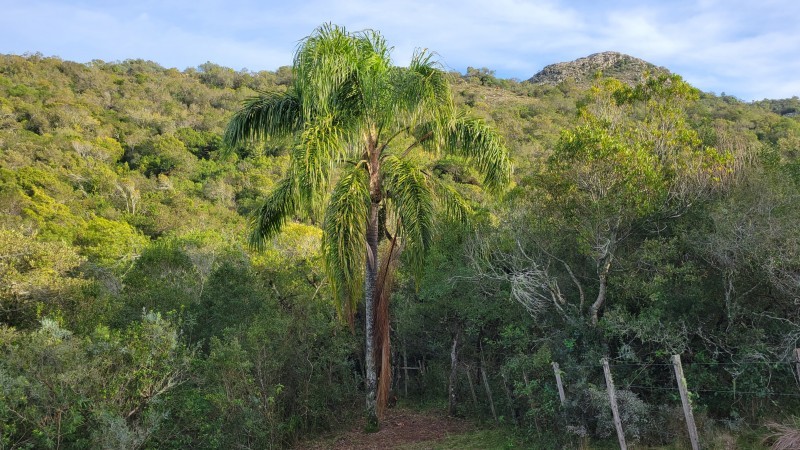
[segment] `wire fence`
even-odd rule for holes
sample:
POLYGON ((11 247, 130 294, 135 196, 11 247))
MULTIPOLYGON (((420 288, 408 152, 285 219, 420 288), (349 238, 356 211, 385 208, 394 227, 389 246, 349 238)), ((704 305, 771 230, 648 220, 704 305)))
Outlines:
POLYGON ((748 398, 755 400, 779 399, 797 404, 794 399, 800 399, 800 348, 793 353, 797 360, 708 362, 702 361, 683 363, 679 355, 672 355, 672 362, 656 362, 638 363, 612 360, 604 358, 596 364, 566 364, 552 363, 562 408, 566 410, 570 395, 578 395, 575 389, 569 390, 569 383, 578 380, 597 379, 603 374, 614 426, 621 448, 626 449, 625 432, 618 402, 618 389, 670 400, 680 401, 684 415, 686 430, 694 450, 700 447, 697 428, 694 422, 694 411, 697 403, 709 403, 724 397, 730 403, 748 398))

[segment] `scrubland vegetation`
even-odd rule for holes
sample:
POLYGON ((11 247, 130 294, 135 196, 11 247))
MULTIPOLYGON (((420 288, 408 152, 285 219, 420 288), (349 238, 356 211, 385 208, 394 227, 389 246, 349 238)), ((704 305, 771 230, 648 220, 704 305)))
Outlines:
MULTIPOLYGON (((392 389, 404 404, 427 402, 448 406, 450 414, 507 425, 508 442, 533 442, 550 448, 613 445, 614 432, 599 359, 610 358, 628 440, 658 449, 689 446, 669 356, 680 353, 701 438, 710 445, 763 446, 788 441, 800 414, 800 387, 794 352, 800 343, 800 99, 744 101, 697 91, 675 75, 652 74, 631 85, 600 76, 591 85, 568 81, 552 86, 495 78, 489 69, 470 69, 466 74, 438 73, 452 91, 453 109, 494 129, 510 153, 515 172, 504 189, 485 190, 475 155, 396 143, 428 182, 451 194, 459 209, 433 209, 425 251, 407 245, 399 254, 389 303, 392 389), (560 405, 551 362, 559 362, 566 387, 566 405, 560 405)), ((291 212, 282 230, 256 250, 248 244, 252 217, 293 169, 294 140, 252 140, 223 145, 224 130, 244 100, 265 92, 283 95, 295 88, 293 70, 239 72, 209 63, 182 72, 142 60, 80 64, 40 55, 1 55, 0 60, 0 448, 281 448, 322 432, 338 429, 363 415, 366 372, 363 302, 353 303, 351 328, 328 276, 333 269, 321 249, 325 220, 324 202, 291 212)), ((347 176, 347 164, 329 174, 334 181, 347 176)), ((381 243, 385 255, 392 238, 381 243)))

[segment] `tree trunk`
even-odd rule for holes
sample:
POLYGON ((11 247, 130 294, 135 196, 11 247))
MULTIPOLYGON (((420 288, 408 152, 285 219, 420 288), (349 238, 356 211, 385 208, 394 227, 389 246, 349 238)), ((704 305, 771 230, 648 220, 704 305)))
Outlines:
POLYGON ((367 429, 378 429, 378 424, 376 391, 377 387, 377 379, 374 344, 374 296, 377 278, 377 266, 378 226, 378 204, 372 203, 370 210, 369 224, 367 230, 367 249, 365 283, 365 354, 366 376, 366 405, 367 429))
POLYGON ((389 402, 392 377, 391 370, 391 351, 389 309, 390 296, 394 267, 398 251, 396 235, 391 241, 391 245, 383 258, 384 260, 378 273, 374 296, 375 320, 373 326, 377 371, 377 408, 378 418, 382 419, 389 402))
POLYGON ((407 349, 404 341, 403 350, 403 366, 404 374, 403 378, 404 384, 404 397, 407 398, 408 396, 408 381, 409 377, 408 364, 407 349))
POLYGON ((590 308, 591 322, 593 326, 597 326, 599 319, 599 311, 604 305, 606 301, 608 277, 614 257, 614 253, 616 249, 618 231, 614 228, 607 242, 603 247, 604 249, 597 260, 597 267, 599 282, 599 286, 597 298, 590 308))
POLYGON ((609 263, 604 267, 599 275, 599 288, 597 298, 590 308, 591 320, 592 325, 597 326, 599 319, 599 311, 606 301, 607 289, 607 277, 610 266, 610 260, 609 263))
POLYGON ((493 400, 493 398, 488 378, 485 366, 485 360, 483 354, 482 345, 479 344, 480 352, 480 372, 489 403, 490 409, 495 422, 498 422, 498 418, 493 400))
POLYGON ((509 411, 513 421, 516 426, 519 425, 516 408, 515 406, 514 397, 508 384, 507 376, 501 372, 501 376, 503 383, 503 387, 505 392, 509 407, 509 411))
POLYGON ((472 367, 468 366, 466 368, 466 372, 470 389, 471 396, 473 401, 473 404, 476 410, 477 410, 479 406, 472 376, 471 368, 472 367))
POLYGON ((485 391, 486 391, 487 397, 493 418, 494 418, 495 422, 498 422, 498 419, 489 382, 485 367, 481 366, 480 370, 485 391))
POLYGON ((451 370, 449 380, 449 401, 448 414, 454 417, 456 414, 457 403, 456 394, 456 388, 458 368, 458 358, 457 349, 460 333, 458 330, 454 336, 451 351, 451 370))
POLYGON ((379 220, 379 210, 381 199, 380 174, 380 164, 378 156, 377 145, 374 139, 369 138, 367 148, 369 159, 369 186, 371 201, 366 234, 367 249, 366 254, 365 287, 365 354, 366 376, 366 431, 377 431, 379 427, 377 408, 377 378, 374 347, 375 293, 377 285, 378 266, 379 220))

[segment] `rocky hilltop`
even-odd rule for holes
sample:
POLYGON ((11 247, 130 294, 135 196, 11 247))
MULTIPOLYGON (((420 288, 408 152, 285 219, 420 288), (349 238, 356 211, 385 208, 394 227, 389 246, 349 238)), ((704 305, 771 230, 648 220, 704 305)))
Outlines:
POLYGON ((608 52, 597 53, 569 62, 564 62, 548 65, 527 81, 537 84, 547 84, 554 85, 569 80, 582 84, 591 82, 595 74, 599 71, 605 75, 616 78, 629 83, 640 81, 644 72, 659 72, 670 73, 666 68, 656 66, 643 60, 621 53, 608 51, 608 52))

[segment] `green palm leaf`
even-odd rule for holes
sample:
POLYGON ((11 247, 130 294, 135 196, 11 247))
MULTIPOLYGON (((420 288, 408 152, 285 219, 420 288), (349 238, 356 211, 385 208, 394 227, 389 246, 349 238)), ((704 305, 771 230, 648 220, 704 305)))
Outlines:
POLYGON ((459 117, 454 124, 446 137, 446 149, 453 154, 466 157, 475 168, 484 175, 483 184, 491 190, 496 191, 507 185, 510 181, 512 170, 512 165, 502 138, 497 132, 483 121, 477 118, 459 117))
POLYGON ((421 169, 408 160, 403 160, 393 155, 388 155, 383 162, 383 172, 385 188, 395 215, 399 217, 401 226, 399 231, 412 266, 418 274, 422 269, 425 255, 432 241, 434 212, 433 195, 427 179, 421 169))
POLYGON ((296 213, 298 206, 298 198, 295 179, 290 174, 286 178, 279 182, 277 186, 258 210, 254 217, 253 224, 253 228, 249 240, 252 247, 259 249, 263 249, 265 242, 279 233, 281 229, 288 219, 296 213))
POLYGON ((429 177, 438 203, 443 211, 447 219, 462 223, 467 223, 474 212, 471 206, 468 202, 455 188, 439 179, 434 177, 429 177))
POLYGON ((294 64, 295 76, 295 86, 301 94, 303 116, 308 119, 317 114, 327 115, 338 110, 342 104, 342 100, 349 97, 342 95, 342 87, 348 84, 347 80, 352 80, 353 74, 359 64, 358 37, 349 33, 342 27, 326 24, 314 31, 315 33, 303 40, 301 46, 295 56, 294 64))
POLYGON ((319 205, 330 183, 330 171, 334 162, 340 160, 345 146, 341 127, 337 126, 332 116, 316 117, 307 123, 300 137, 300 142, 291 153, 291 161, 299 188, 299 193, 304 203, 315 211, 319 209, 319 205))
POLYGON ((408 68, 396 68, 391 74, 391 89, 392 95, 389 104, 387 122, 395 129, 406 129, 413 130, 422 126, 427 127, 423 133, 426 142, 432 143, 437 141, 431 138, 443 136, 442 132, 447 128, 454 109, 451 91, 445 73, 440 70, 437 63, 433 59, 433 54, 425 51, 418 51, 414 56, 408 68))
POLYGON ((364 277, 364 257, 366 246, 366 226, 370 204, 368 177, 363 167, 357 166, 352 168, 342 176, 334 188, 329 201, 323 223, 323 239, 322 243, 326 269, 340 317, 344 317, 351 321, 358 300, 361 296, 364 277))
POLYGON ((229 123, 224 134, 224 141, 230 149, 249 141, 258 141, 263 139, 290 136, 301 128, 302 122, 300 111, 300 103, 296 91, 292 90, 285 93, 265 93, 257 97, 250 98, 245 101, 242 108, 234 114, 229 123))

